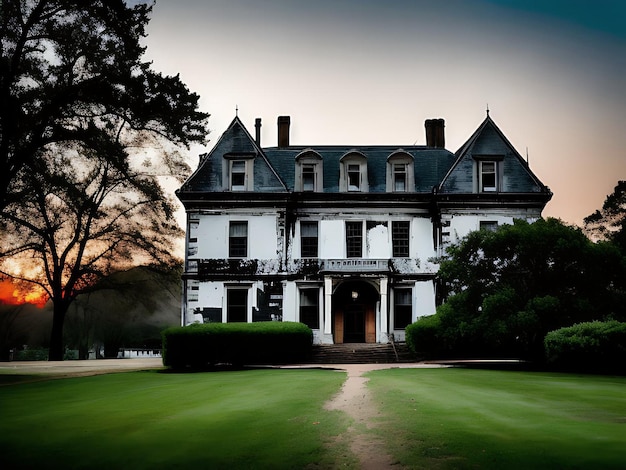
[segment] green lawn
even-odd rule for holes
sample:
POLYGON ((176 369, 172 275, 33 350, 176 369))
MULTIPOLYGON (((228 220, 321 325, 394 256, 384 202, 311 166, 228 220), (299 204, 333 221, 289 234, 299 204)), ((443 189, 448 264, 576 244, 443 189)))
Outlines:
POLYGON ((410 468, 552 469, 563 468, 573 469, 626 468, 626 378, 601 376, 452 369, 393 369, 369 373, 368 387, 375 393, 376 401, 384 412, 378 432, 387 440, 390 449, 400 462, 410 468))
MULTIPOLYGON (((323 411, 323 403, 338 391, 346 375, 331 370, 272 370, 268 369, 181 374, 154 371, 111 374, 102 376, 11 383, 12 377, 0 375, 0 468, 131 469, 183 468, 240 469, 358 468, 340 436, 351 423, 343 413, 323 411)), ((626 378, 559 374, 451 369, 393 369, 368 373, 370 387, 382 412, 377 428, 363 431, 377 433, 388 442, 390 453, 407 468, 436 469, 440 468, 523 469, 550 468, 624 468, 626 464, 626 378)))
POLYGON ((312 462, 319 462, 330 468, 336 459, 347 458, 332 453, 332 437, 346 429, 340 413, 323 411, 323 403, 338 391, 345 378, 345 373, 316 370, 245 370, 241 371, 187 374, 161 373, 155 371, 111 374, 101 376, 43 381, 0 386, 0 468, 87 468, 91 469, 220 468, 302 468, 312 462))

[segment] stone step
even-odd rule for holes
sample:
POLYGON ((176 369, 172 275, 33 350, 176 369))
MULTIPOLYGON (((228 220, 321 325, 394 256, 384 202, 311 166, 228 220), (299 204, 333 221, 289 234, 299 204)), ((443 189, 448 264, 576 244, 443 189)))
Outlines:
POLYGON ((364 364, 385 363, 414 362, 415 360, 405 343, 395 343, 395 352, 393 344, 355 343, 342 343, 344 344, 322 345, 314 345, 310 363, 319 364, 364 364))

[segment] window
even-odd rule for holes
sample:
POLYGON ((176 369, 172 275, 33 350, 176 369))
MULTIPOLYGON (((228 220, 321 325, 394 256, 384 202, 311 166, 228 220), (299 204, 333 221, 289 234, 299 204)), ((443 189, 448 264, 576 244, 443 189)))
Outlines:
POLYGON ((248 300, 248 289, 236 289, 227 289, 227 322, 247 322, 248 300))
POLYGON ((316 187, 315 180, 316 175, 315 164, 302 164, 302 191, 309 192, 315 191, 316 187))
POLYGON ((318 222, 301 222, 300 226, 301 236, 301 258, 318 258, 318 222))
POLYGON ((404 258, 409 257, 409 221, 392 221, 392 256, 395 257, 404 258))
POLYGON ((407 164, 393 164, 393 185, 394 191, 399 192, 407 192, 407 164))
POLYGON ((247 257, 248 226, 246 220, 241 222, 230 222, 229 233, 229 258, 243 258, 247 257))
POLYGON ((394 329, 403 329, 411 323, 412 319, 412 292, 411 288, 396 288, 394 291, 394 329))
POLYGON ((498 191, 497 182, 497 162, 491 161, 479 161, 480 169, 480 188, 481 192, 494 192, 498 191))
POLYGON ((498 222, 496 221, 480 221, 479 225, 480 229, 480 230, 495 231, 497 230, 498 226, 498 222))
POLYGON ((360 164, 347 164, 348 184, 348 191, 361 191, 360 179, 361 180, 360 168, 360 164))
POLYGON ((362 258, 363 241, 362 226, 363 226, 362 222, 346 222, 346 252, 347 258, 362 258))
POLYGON ((246 162, 243 160, 235 160, 231 162, 231 191, 242 191, 246 190, 246 162))
POLYGON ((312 329, 319 329, 319 288, 300 288, 300 322, 303 323, 312 329))

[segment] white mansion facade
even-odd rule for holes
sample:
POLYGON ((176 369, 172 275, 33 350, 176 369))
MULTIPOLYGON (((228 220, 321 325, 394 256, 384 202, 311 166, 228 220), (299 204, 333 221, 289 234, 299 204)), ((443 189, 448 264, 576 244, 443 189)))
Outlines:
POLYGON ((552 195, 488 115, 476 131, 455 154, 445 149, 443 119, 426 120, 426 146, 316 146, 290 145, 289 138, 290 117, 278 117, 278 147, 262 148, 260 140, 260 119, 256 120, 256 139, 236 116, 209 154, 202 156, 198 167, 177 192, 187 214, 185 267, 183 277, 182 325, 204 322, 302 321, 313 329, 315 343, 372 342, 404 341, 404 328, 421 316, 435 314, 437 265, 434 260, 448 244, 457 241, 471 231, 512 222, 515 217, 531 221, 537 219, 552 195))

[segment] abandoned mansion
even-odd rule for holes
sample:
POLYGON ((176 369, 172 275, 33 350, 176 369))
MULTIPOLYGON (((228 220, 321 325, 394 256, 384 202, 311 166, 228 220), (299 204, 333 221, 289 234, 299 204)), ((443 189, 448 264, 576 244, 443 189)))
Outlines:
POLYGON ((209 322, 300 321, 312 328, 315 343, 374 342, 404 341, 404 328, 421 316, 435 314, 437 258, 449 244, 454 243, 473 230, 493 228, 519 218, 531 221, 538 219, 553 194, 531 171, 528 165, 487 113, 485 120, 455 154, 445 149, 444 120, 431 118, 425 122, 426 145, 394 146, 291 145, 289 116, 278 117, 278 146, 261 147, 261 119, 256 120, 254 138, 236 116, 208 154, 201 156, 199 166, 176 193, 186 209, 186 253, 183 280, 182 324, 209 322))

